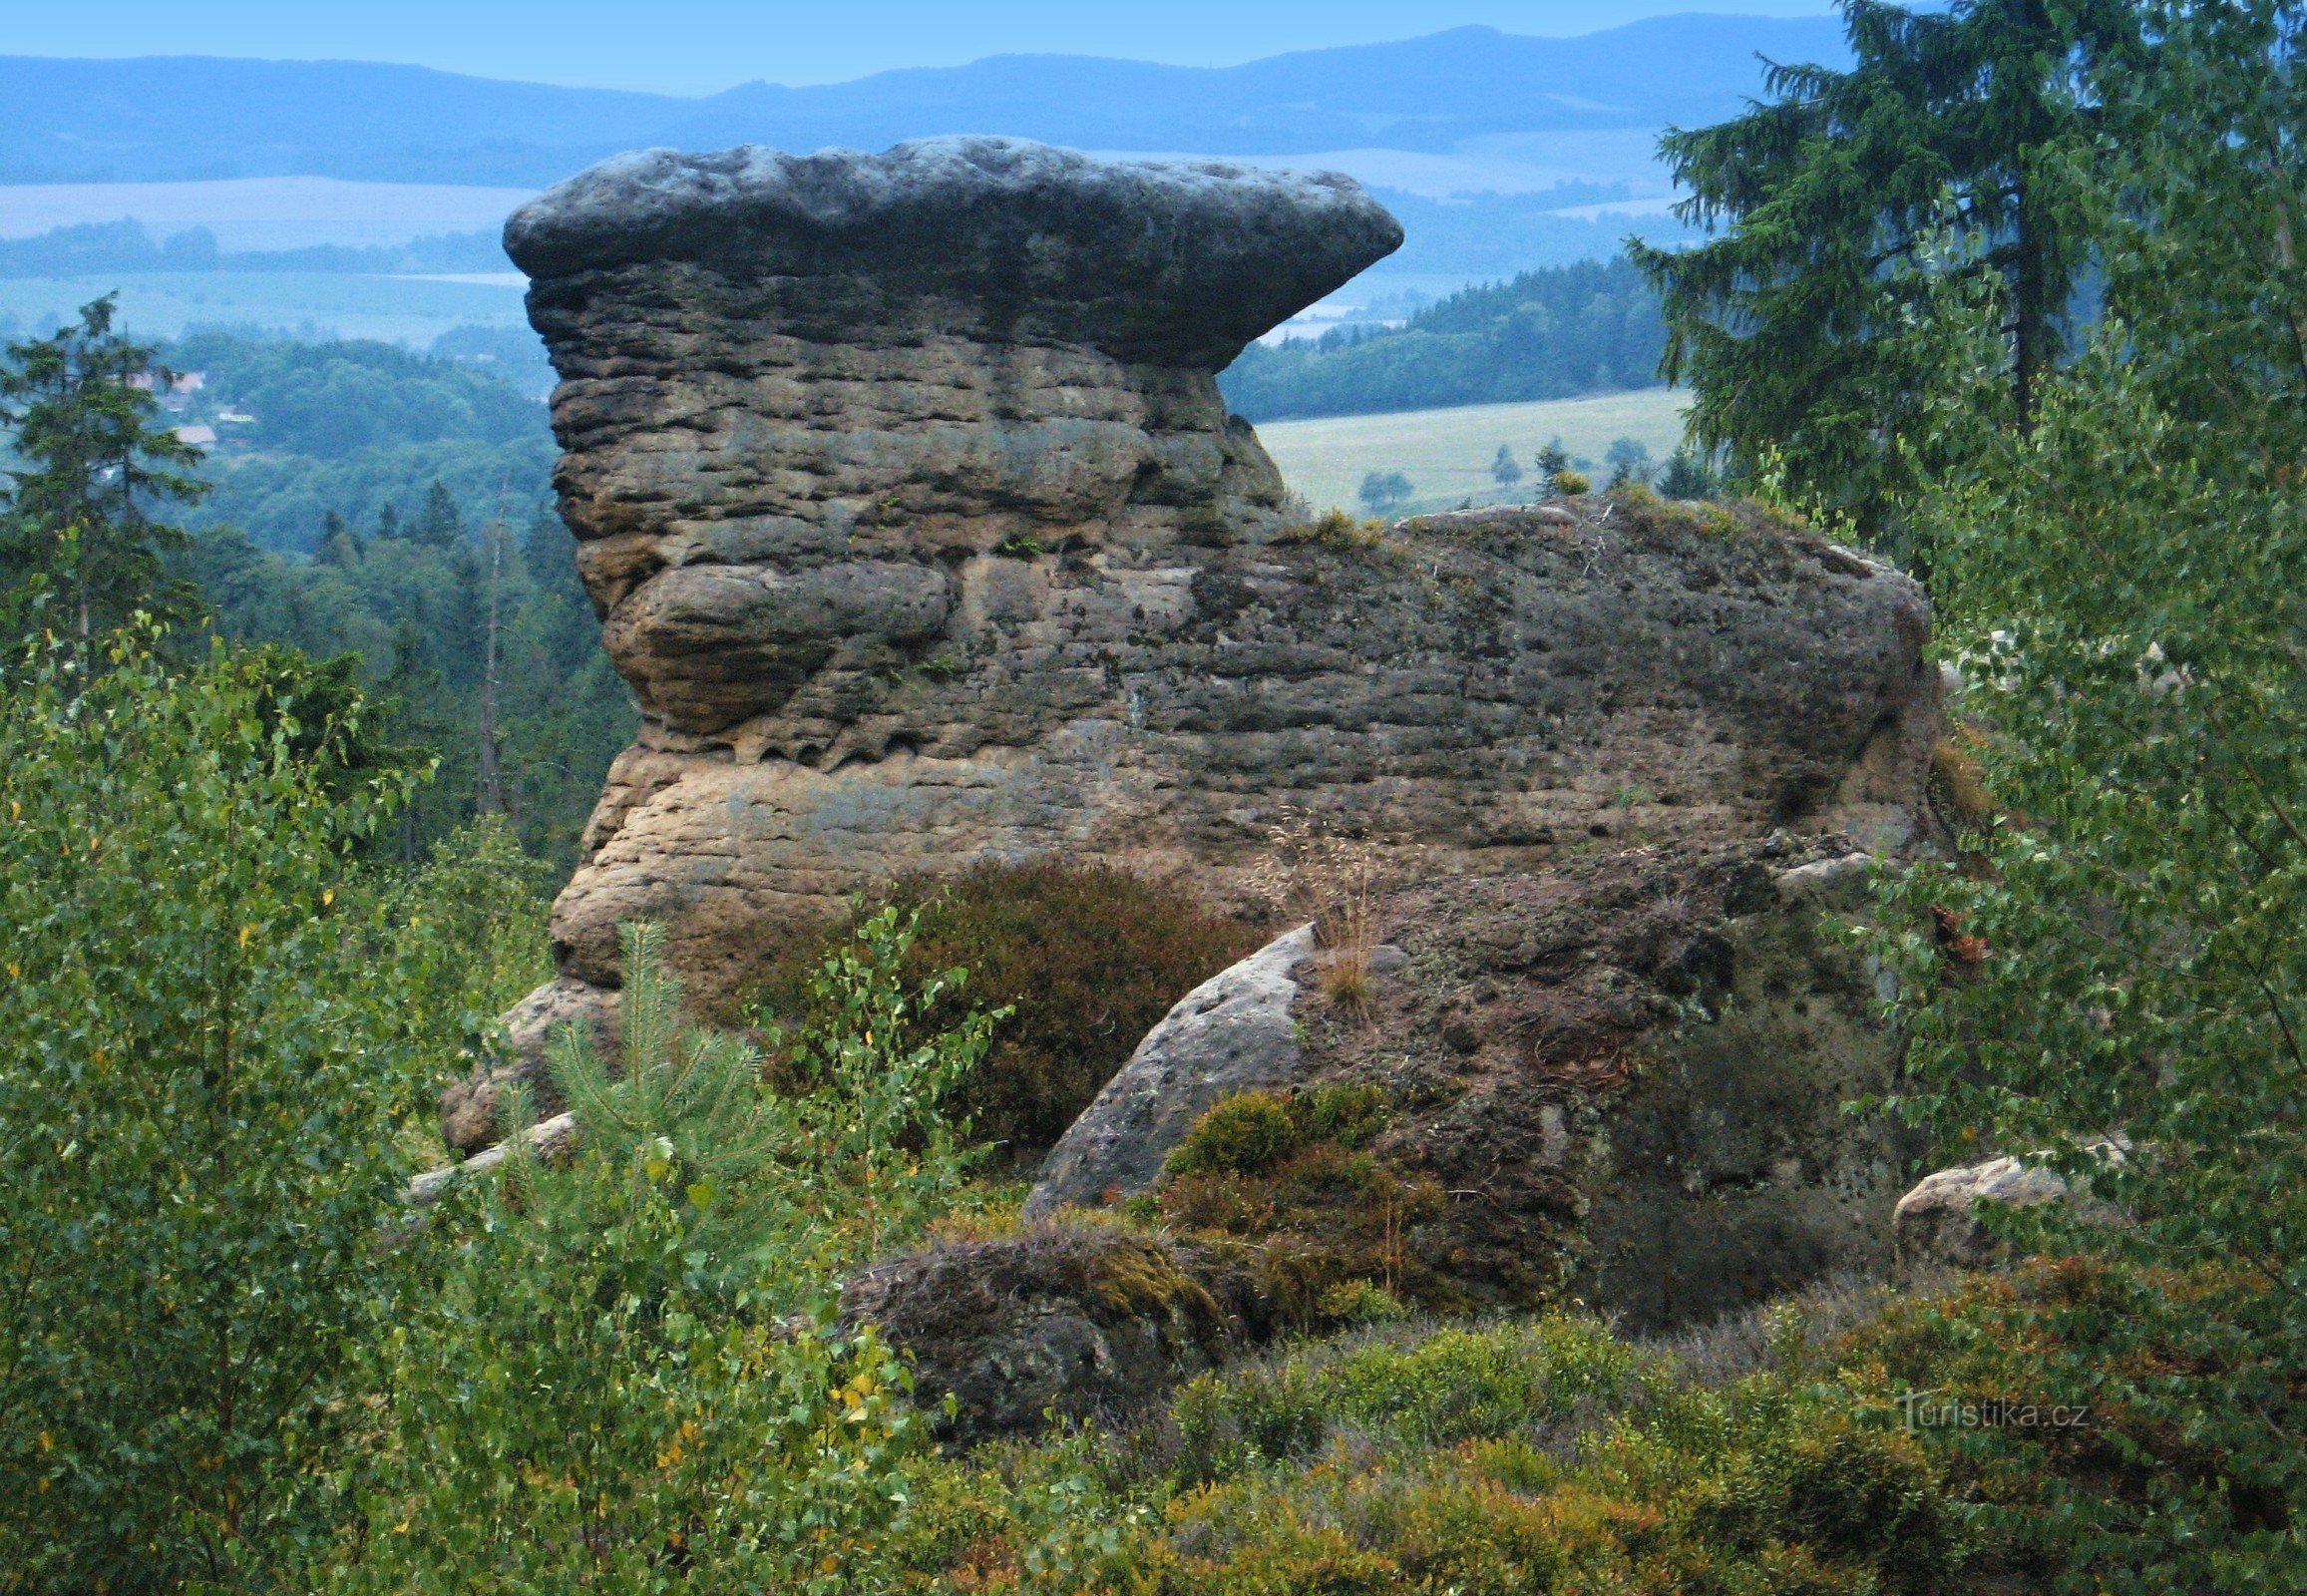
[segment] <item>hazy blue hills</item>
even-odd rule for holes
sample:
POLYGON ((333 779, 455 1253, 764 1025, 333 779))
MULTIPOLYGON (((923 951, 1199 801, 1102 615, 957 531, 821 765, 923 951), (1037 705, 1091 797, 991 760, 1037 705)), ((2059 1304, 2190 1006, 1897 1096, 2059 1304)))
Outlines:
POLYGON ((545 185, 616 151, 654 145, 712 149, 748 141, 801 151, 835 144, 877 149, 907 138, 961 132, 1014 134, 1083 148, 1269 156, 1370 148, 1443 154, 1495 135, 1649 130, 1721 119, 1761 85, 1757 58, 1840 61, 1845 51, 1835 20, 1683 14, 1565 40, 1463 28, 1414 40, 1283 55, 1233 68, 1204 69, 1066 56, 998 56, 958 68, 896 71, 841 84, 792 88, 756 82, 702 100, 486 80, 412 67, 348 62, 266 62, 180 56, 112 61, 0 57, 0 182, 148 181, 300 175, 431 183, 545 185))

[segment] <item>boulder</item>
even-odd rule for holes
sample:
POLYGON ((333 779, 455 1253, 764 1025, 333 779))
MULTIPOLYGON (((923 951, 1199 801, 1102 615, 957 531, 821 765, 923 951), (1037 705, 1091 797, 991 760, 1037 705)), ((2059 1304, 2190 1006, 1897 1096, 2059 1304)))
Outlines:
MULTIPOLYGON (((2087 1224, 2118 1224, 2120 1211, 2086 1192, 2076 1193, 2065 1178, 2042 1164, 2005 1156, 1931 1173, 1898 1200, 1893 1221, 1897 1263, 1902 1272, 1917 1273, 1934 1268, 1979 1269, 2005 1262, 2007 1247, 1980 1222, 1979 1204, 1996 1203, 2023 1209, 2069 1202, 2087 1224)), ((2099 1138, 2087 1143, 2085 1148, 2107 1164, 2120 1164, 2127 1154, 2119 1142, 2099 1138)))
POLYGON ((563 1107, 547 1063, 553 1034, 572 1024, 582 1028, 596 1049, 614 1058, 619 994, 584 983, 559 978, 536 990, 501 1017, 508 1043, 505 1054, 450 1085, 440 1099, 442 1133, 450 1147, 471 1153, 496 1141, 505 1092, 517 1083, 530 1090, 533 1111, 551 1118, 563 1107))
POLYGON ((1299 994, 1298 973, 1317 951, 1311 925, 1285 935, 1194 989, 1149 1033, 1047 1156, 1023 1208, 1028 1221, 1067 1205, 1093 1206, 1113 1196, 1135 1195, 1151 1189, 1166 1157, 1200 1116, 1222 1098, 1247 1090, 1293 1082, 1299 1074, 1300 1050, 1292 1010, 1299 994))
POLYGON ((1198 1248, 1109 1228, 1041 1226, 1008 1238, 942 1247, 872 1269, 848 1283, 841 1306, 845 1325, 871 1324, 915 1365, 917 1400, 932 1408, 952 1395, 959 1410, 942 1424, 946 1441, 957 1446, 1039 1428, 1045 1416, 1118 1418, 1152 1403, 1185 1378, 1221 1362, 1263 1331, 1243 1279, 1198 1248))

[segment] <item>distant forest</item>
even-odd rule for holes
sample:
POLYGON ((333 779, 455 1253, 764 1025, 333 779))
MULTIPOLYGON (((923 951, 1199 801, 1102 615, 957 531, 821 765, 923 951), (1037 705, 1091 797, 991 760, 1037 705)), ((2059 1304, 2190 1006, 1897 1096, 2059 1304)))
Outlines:
POLYGON ((1632 263, 1621 257, 1606 263, 1585 262, 1527 272, 1508 281, 1468 288, 1420 311, 1401 328, 1336 328, 1320 338, 1251 346, 1219 379, 1230 408, 1256 423, 1303 417, 1389 412, 1469 404, 1562 398, 1654 384, 1667 337, 1657 298, 1632 263))
POLYGON ((302 554, 316 550, 326 515, 334 513, 356 528, 372 528, 386 512, 412 514, 432 483, 442 482, 467 525, 505 516, 523 521, 547 500, 555 448, 541 394, 551 381, 535 337, 524 332, 467 327, 442 336, 431 358, 384 342, 356 340, 305 343, 215 330, 196 332, 164 347, 162 357, 175 370, 199 373, 200 387, 171 400, 183 423, 206 425, 217 437, 206 473, 215 486, 188 517, 192 528, 233 525, 267 551, 302 554))
POLYGON ((0 239, 0 277, 45 277, 127 273, 204 271, 270 271, 391 273, 509 272, 514 269, 493 230, 427 236, 390 246, 317 245, 279 250, 223 252, 210 228, 194 226, 155 240, 142 222, 132 219, 61 226, 34 236, 0 239))
POLYGON ((211 488, 183 518, 193 539, 176 563, 228 638, 288 643, 318 658, 355 654, 360 679, 383 699, 386 740, 437 752, 441 772, 401 817, 400 847, 413 859, 474 814, 487 782, 531 852, 566 870, 610 759, 632 735, 637 710, 598 645, 599 626, 577 575, 574 542, 551 507, 552 440, 545 408, 498 369, 528 380, 529 336, 476 328, 445 335, 434 357, 371 341, 301 343, 207 330, 162 347, 164 364, 201 379, 167 398, 176 425, 208 427, 219 440, 199 469, 211 488), (493 779, 481 754, 489 742, 500 767, 493 779))

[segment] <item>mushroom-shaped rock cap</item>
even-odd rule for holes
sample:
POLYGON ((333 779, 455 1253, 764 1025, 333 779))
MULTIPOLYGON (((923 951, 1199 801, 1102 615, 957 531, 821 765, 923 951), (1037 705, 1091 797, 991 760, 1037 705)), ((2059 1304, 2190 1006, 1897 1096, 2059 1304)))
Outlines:
POLYGON ((1218 371, 1248 342, 1400 246, 1400 224, 1345 175, 1275 173, 1217 162, 1111 162, 1032 142, 1002 138, 942 138, 901 144, 877 156, 838 148, 800 157, 752 146, 699 156, 659 149, 616 157, 547 191, 509 217, 504 243, 513 260, 539 281, 657 261, 690 261, 746 278, 848 279, 836 295, 854 316, 894 320, 932 300, 991 338, 1082 343, 1121 359, 1218 371))

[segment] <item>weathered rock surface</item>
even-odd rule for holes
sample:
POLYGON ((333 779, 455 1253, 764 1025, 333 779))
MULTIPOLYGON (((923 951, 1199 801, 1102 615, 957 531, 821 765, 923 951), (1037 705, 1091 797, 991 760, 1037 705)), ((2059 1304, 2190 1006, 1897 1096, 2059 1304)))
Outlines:
POLYGON ((1299 1076, 1300 1050, 1292 1009, 1300 991, 1297 975, 1317 951, 1312 926, 1299 927, 1204 983, 1173 1006, 1049 1153, 1023 1209, 1027 1220, 1039 1218, 1064 1205, 1094 1206, 1109 1194, 1132 1195, 1151 1189, 1166 1157, 1201 1115, 1227 1095, 1292 1082, 1299 1076))
MULTIPOLYGON (((1111 164, 1011 141, 951 139, 885 153, 626 157, 546 195, 508 224, 508 247, 535 278, 530 310, 557 363, 558 490, 612 656, 644 705, 639 738, 616 762, 554 920, 560 1011, 597 1017, 618 980, 615 926, 638 917, 666 923, 668 960, 708 1014, 743 992, 792 935, 871 882, 987 859, 1059 854, 1174 870, 1235 904, 1284 807, 1418 850, 1419 869, 1440 876, 1527 876, 1612 837, 1709 847, 1785 829, 1848 832, 1855 847, 1897 846, 1915 826, 1938 686, 1920 659, 1929 613, 1919 589, 1892 571, 1755 515, 1607 500, 1422 518, 1374 539, 1311 537, 1250 428, 1225 413, 1213 375, 1246 340, 1394 246, 1399 229, 1346 178, 1288 178, 1214 165, 1111 164)), ((505 1077, 538 1074, 540 1049, 524 1041, 517 1064, 450 1102, 458 1144, 486 1142, 505 1077)))
POLYGON ((1221 1362, 1263 1331, 1242 1279, 1196 1247, 1115 1230, 1060 1227, 1031 1228, 1014 1237, 937 1249, 872 1269, 851 1282, 842 1298, 844 1323, 869 1323, 916 1362, 917 1399, 932 1408, 950 1393, 959 1400, 959 1415, 946 1424, 946 1438, 955 1445, 1037 1429, 1048 1411, 1065 1418, 1114 1417, 1145 1406, 1187 1377, 1221 1362))
MULTIPOLYGON (((1884 1274, 1892 1261, 1892 1211, 1913 1146, 1891 1127, 1850 1119, 1840 1105, 1894 1084, 1901 1042, 1874 1017, 1875 978, 1858 954, 1820 932, 1824 915, 1846 909, 1867 862, 1838 834, 1697 844, 1632 835, 1600 841, 1541 870, 1454 875, 1405 888, 1388 911, 1399 954, 1364 1014, 1340 1014, 1317 992, 1308 962, 1274 963, 1283 991, 1262 998, 1262 1010, 1292 1022, 1294 1044, 1248 1085, 1289 1089, 1357 1082, 1381 1087, 1393 1121, 1367 1150, 1387 1168, 1431 1183, 1445 1201, 1400 1239, 1404 1291, 1426 1307, 1532 1309, 1575 1295, 1643 1330, 1711 1318, 1839 1271, 1884 1274)), ((1153 1049, 1149 1043, 1065 1137, 1027 1204, 1034 1213, 1148 1189, 1190 1117, 1116 1091, 1153 1049)), ((1320 1245, 1279 1212, 1251 1223, 1243 1238, 1320 1245)))
MULTIPOLYGON (((2054 1170, 2009 1155, 1940 1171, 1926 1177, 1900 1199, 1895 1210, 1894 1233, 1897 1261, 1901 1271, 1914 1272, 1936 1267, 1977 1270, 2003 1261, 2007 1249, 1980 1220, 1979 1204, 1998 1203, 2021 1209, 2073 1202, 2077 1216, 2092 1224, 2119 1224, 2121 1215, 2113 1205, 2074 1189, 2054 1170)), ((2127 1154, 2118 1144, 2102 1139, 2088 1143, 2088 1150, 2109 1163, 2120 1163, 2127 1154)))

